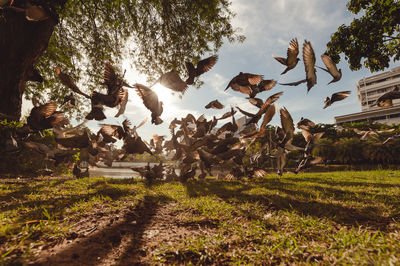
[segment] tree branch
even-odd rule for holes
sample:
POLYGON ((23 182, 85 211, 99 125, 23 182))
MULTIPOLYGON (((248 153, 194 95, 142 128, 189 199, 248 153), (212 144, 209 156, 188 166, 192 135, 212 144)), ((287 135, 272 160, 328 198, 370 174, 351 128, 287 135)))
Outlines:
POLYGON ((383 41, 392 40, 400 39, 400 37, 391 36, 385 35, 383 35, 381 36, 388 39, 383 41))

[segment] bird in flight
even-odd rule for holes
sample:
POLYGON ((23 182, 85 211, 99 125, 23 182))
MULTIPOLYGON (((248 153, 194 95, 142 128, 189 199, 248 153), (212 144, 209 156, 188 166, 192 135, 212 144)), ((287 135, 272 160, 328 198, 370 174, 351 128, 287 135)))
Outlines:
POLYGON ((376 105, 376 106, 381 107, 389 107, 393 105, 393 100, 395 99, 399 99, 400 97, 400 90, 399 86, 395 86, 393 90, 390 91, 385 93, 378 98, 374 103, 369 106, 372 107, 376 105))
POLYGON ((317 83, 317 79, 315 66, 315 62, 316 60, 314 51, 310 42, 306 40, 305 41, 303 48, 303 59, 305 68, 307 85, 307 92, 317 83))
POLYGON ((224 107, 223 103, 222 105, 218 100, 214 100, 212 101, 205 106, 206 109, 211 109, 209 108, 216 109, 223 109, 224 107))
POLYGON ((333 78, 328 84, 328 85, 334 82, 336 82, 340 80, 342 76, 342 74, 341 69, 338 70, 336 65, 331 58, 331 57, 325 54, 321 55, 321 57, 323 62, 326 67, 326 69, 321 67, 316 66, 330 74, 333 78))
POLYGON ((202 60, 200 60, 197 64, 195 69, 194 65, 190 62, 185 62, 186 67, 188 74, 189 77, 187 78, 186 82, 188 85, 192 85, 194 83, 194 79, 199 76, 208 71, 215 65, 218 60, 218 55, 214 55, 202 60))
POLYGON ((163 102, 158 100, 158 97, 156 93, 146 86, 138 83, 134 85, 135 90, 136 89, 137 93, 141 98, 145 107, 151 111, 152 123, 158 125, 162 123, 163 121, 160 117, 163 111, 163 102))
POLYGON ((281 75, 286 73, 290 70, 296 67, 297 64, 300 59, 298 58, 297 57, 299 53, 299 47, 298 43, 297 38, 290 40, 289 48, 287 50, 287 57, 285 58, 274 56, 272 57, 274 58, 279 62, 287 67, 281 74, 281 75))
POLYGON ((332 94, 330 98, 328 97, 326 97, 325 102, 324 100, 325 106, 322 108, 324 109, 331 105, 333 103, 337 101, 340 101, 348 97, 351 93, 351 91, 341 91, 343 92, 339 92, 332 94))
POLYGON ((262 75, 246 73, 241 72, 231 80, 225 89, 225 91, 230 87, 234 90, 249 95, 252 93, 251 85, 252 86, 259 84, 262 81, 263 77, 262 75))

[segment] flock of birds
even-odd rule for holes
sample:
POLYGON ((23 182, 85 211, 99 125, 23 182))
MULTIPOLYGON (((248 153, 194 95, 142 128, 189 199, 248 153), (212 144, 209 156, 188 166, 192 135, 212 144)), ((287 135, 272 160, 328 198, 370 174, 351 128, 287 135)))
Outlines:
MULTIPOLYGON (((121 125, 101 124, 100 130, 95 134, 86 129, 81 131, 80 127, 90 120, 105 120, 104 107, 119 108, 115 118, 125 113, 130 89, 134 89, 141 99, 144 105, 151 113, 151 123, 158 125, 162 123, 163 104, 150 86, 139 84, 130 85, 121 77, 116 72, 109 62, 105 63, 103 86, 106 92, 94 91, 89 95, 80 90, 71 76, 61 70, 59 66, 55 66, 55 72, 61 83, 70 89, 71 93, 65 97, 63 104, 74 107, 77 93, 90 101, 91 109, 84 122, 76 127, 68 128, 69 122, 62 111, 58 111, 56 102, 41 103, 33 97, 33 107, 25 125, 11 132, 9 138, 1 143, 6 152, 15 152, 25 147, 44 155, 46 159, 58 165, 80 149, 80 161, 86 161, 91 165, 96 165, 101 161, 111 167, 113 160, 120 160, 130 154, 149 154, 174 153, 173 160, 179 162, 179 176, 174 167, 161 165, 132 168, 147 179, 152 180, 166 177, 185 181, 195 176, 200 171, 199 179, 212 174, 212 169, 223 166, 230 170, 229 175, 236 177, 245 176, 263 176, 266 163, 272 159, 276 160, 278 174, 282 175, 287 160, 286 155, 289 150, 301 150, 303 154, 295 173, 323 161, 320 157, 314 158, 311 152, 315 145, 324 133, 309 133, 315 125, 310 119, 302 118, 297 124, 297 128, 301 129, 306 143, 305 147, 297 147, 292 144, 295 129, 295 125, 289 111, 284 107, 279 110, 281 125, 273 132, 266 127, 277 111, 275 103, 284 92, 277 92, 264 100, 255 96, 261 93, 273 89, 276 84, 291 86, 296 86, 307 82, 307 93, 317 82, 316 67, 328 72, 333 78, 329 84, 339 81, 342 76, 341 71, 327 54, 320 56, 326 68, 315 66, 316 58, 311 43, 305 40, 302 51, 306 77, 299 81, 288 83, 279 83, 272 79, 266 81, 262 75, 241 72, 230 80, 225 90, 230 89, 245 94, 250 103, 259 108, 255 114, 237 107, 219 117, 208 120, 202 115, 197 118, 190 114, 185 117, 175 119, 170 123, 171 139, 153 133, 153 139, 148 143, 139 136, 137 130, 146 122, 147 118, 137 126, 132 126, 127 118, 121 125), (28 141, 31 133, 40 132, 46 129, 52 129, 58 148, 52 148, 42 143, 28 141), (250 155, 250 164, 243 163, 246 152, 256 141, 262 145, 258 153, 250 155), (240 125, 235 119, 237 110, 248 118, 246 124, 240 125), (121 149, 115 149, 112 144, 121 139, 124 143, 121 149), (228 122, 216 129, 217 122, 230 118, 228 122), (261 125, 256 127, 261 119, 261 125)), ((186 62, 187 76, 185 82, 174 69, 161 75, 156 82, 176 92, 183 93, 194 83, 196 78, 208 71, 218 62, 218 56, 214 55, 197 62, 196 66, 190 62, 186 62)), ((298 65, 299 45, 297 39, 291 39, 286 58, 273 56, 275 59, 286 67, 282 74, 286 74, 298 65)), ((383 94, 373 105, 382 106, 391 106, 393 99, 400 98, 400 89, 396 87, 393 91, 383 94)), ((325 108, 349 96, 351 91, 342 91, 325 98, 325 108)), ((216 99, 207 104, 204 108, 223 109, 224 105, 216 99)), ((72 172, 78 177, 88 175, 76 163, 72 172)))

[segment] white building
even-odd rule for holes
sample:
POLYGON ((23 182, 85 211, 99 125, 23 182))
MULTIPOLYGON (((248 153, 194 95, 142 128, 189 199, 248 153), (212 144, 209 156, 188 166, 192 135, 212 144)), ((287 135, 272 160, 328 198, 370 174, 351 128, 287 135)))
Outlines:
POLYGON ((361 79, 356 86, 358 99, 361 105, 362 112, 335 117, 335 123, 337 124, 351 122, 357 122, 370 121, 391 124, 393 123, 398 124, 400 123, 400 99, 393 100, 393 106, 384 108, 386 107, 371 106, 381 95, 393 89, 396 85, 400 85, 400 67, 396 67, 386 72, 376 75, 361 79))

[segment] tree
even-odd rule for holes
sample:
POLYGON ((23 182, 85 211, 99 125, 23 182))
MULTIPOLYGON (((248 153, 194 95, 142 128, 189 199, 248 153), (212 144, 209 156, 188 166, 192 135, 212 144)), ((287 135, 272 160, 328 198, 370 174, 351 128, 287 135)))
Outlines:
POLYGON ((0 19, 0 113, 20 118, 22 96, 25 91, 27 99, 33 95, 39 96, 45 93, 52 100, 61 101, 67 89, 57 81, 54 72, 54 67, 58 65, 76 79, 85 91, 90 91, 101 83, 104 61, 108 60, 117 65, 121 63, 123 58, 129 58, 139 71, 148 75, 154 80, 164 71, 174 69, 183 74, 185 60, 197 61, 205 52, 216 52, 221 46, 225 38, 230 41, 241 41, 245 38, 238 34, 236 29, 232 28, 230 22, 234 14, 229 10, 230 2, 226 0, 204 0, 200 1, 182 0, 140 0, 136 1, 126 0, 107 0, 103 1, 91 0, 15 0, 12 6, 0 10, 3 19, 0 19), (16 12, 14 7, 24 7, 26 2, 42 5, 51 15, 49 19, 41 21, 28 21, 23 12, 16 12), (41 84, 26 84, 27 76, 34 64, 46 80, 41 84))
POLYGON ((350 0, 347 5, 348 10, 356 15, 362 13, 360 17, 354 19, 349 26, 343 24, 338 29, 331 37, 330 41, 327 45, 327 52, 337 64, 340 59, 339 54, 344 53, 346 59, 350 65, 350 70, 359 70, 362 66, 361 61, 363 60, 364 66, 372 72, 383 70, 389 66, 390 60, 398 61, 400 57, 400 2, 396 0, 350 0))
POLYGON ((349 164, 362 162, 364 160, 363 153, 363 152, 365 145, 359 138, 355 137, 351 138, 345 138, 341 139, 338 143, 335 143, 336 147, 336 160, 342 163, 344 163, 349 164))

